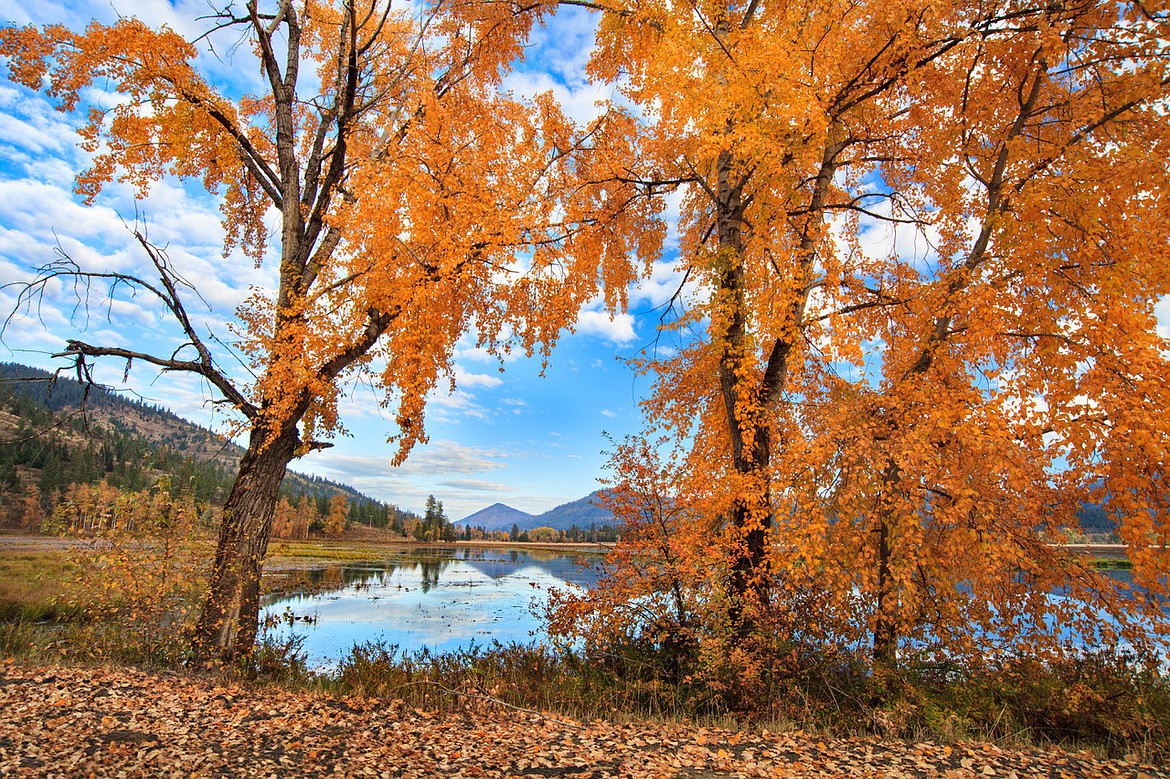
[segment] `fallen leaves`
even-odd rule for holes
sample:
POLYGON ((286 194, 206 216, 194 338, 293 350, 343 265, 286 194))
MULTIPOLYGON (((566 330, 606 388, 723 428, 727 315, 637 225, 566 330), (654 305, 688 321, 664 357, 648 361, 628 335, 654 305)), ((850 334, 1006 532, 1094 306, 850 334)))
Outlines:
POLYGON ((678 725, 591 723, 560 723, 534 714, 506 710, 445 714, 406 708, 397 702, 335 697, 271 687, 252 688, 208 678, 117 668, 32 668, 10 665, 0 668, 0 777, 221 777, 349 776, 360 777, 518 777, 578 779, 632 778, 709 779, 838 776, 884 777, 1057 777, 1170 776, 1165 770, 1055 751, 1010 751, 987 744, 909 744, 872 739, 818 740, 799 733, 752 734, 678 725))

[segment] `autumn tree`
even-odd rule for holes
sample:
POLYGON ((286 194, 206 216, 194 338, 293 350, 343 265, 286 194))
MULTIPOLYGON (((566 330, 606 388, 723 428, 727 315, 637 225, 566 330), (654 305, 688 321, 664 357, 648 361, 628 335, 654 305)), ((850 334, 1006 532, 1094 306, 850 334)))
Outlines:
POLYGON ((295 537, 293 531, 295 516, 295 510, 287 498, 282 496, 279 499, 274 508, 274 516, 271 533, 272 537, 283 538, 290 538, 295 537))
POLYGON ((179 332, 175 350, 159 354, 73 339, 64 353, 87 378, 92 359, 111 357, 197 375, 240 417, 247 448, 225 504, 213 570, 192 646, 199 662, 228 661, 251 653, 257 625, 260 573, 285 466, 343 432, 337 403, 344 383, 361 374, 383 391, 396 409, 397 462, 424 436, 424 398, 442 379, 453 384, 452 353, 456 340, 472 330, 481 346, 498 355, 513 349, 547 354, 561 328, 573 322, 580 306, 602 292, 611 310, 619 306, 636 271, 628 259, 637 249, 652 251, 660 231, 641 229, 652 208, 617 171, 633 157, 624 131, 633 121, 615 109, 584 128, 575 127, 547 95, 523 102, 500 90, 501 79, 522 49, 528 31, 547 11, 546 5, 445 0, 399 11, 378 0, 246 2, 212 14, 206 40, 227 39, 238 61, 250 56, 262 78, 256 94, 237 96, 220 89, 201 71, 198 46, 166 28, 152 29, 132 17, 77 32, 62 26, 2 29, 0 48, 14 80, 55 97, 64 111, 85 111, 84 92, 96 83, 121 95, 111 108, 89 111, 80 136, 95 162, 77 177, 78 191, 91 203, 110 181, 127 182, 143 194, 163 175, 196 179, 221 200, 228 251, 238 247, 249 262, 272 264, 276 286, 255 292, 240 307, 233 337, 206 335, 189 307, 197 294, 178 266, 140 230, 134 234, 151 270, 140 274, 81 267, 68 257, 45 266, 20 301, 31 306, 59 279, 113 295, 128 291, 155 299, 179 332), (241 380, 231 372, 221 344, 235 343, 254 377, 241 380), (273 229, 265 220, 269 210, 279 215, 273 229))
POLYGON ((647 634, 668 654, 688 653, 697 646, 696 624, 704 591, 710 596, 713 590, 695 585, 708 580, 703 557, 694 552, 710 540, 709 523, 694 498, 693 485, 655 446, 664 442, 632 437, 616 445, 609 458, 614 477, 600 496, 599 505, 612 513, 623 529, 623 540, 597 566, 603 574, 584 599, 574 591, 552 591, 548 611, 551 635, 574 635, 584 640, 586 652, 610 652, 624 644, 634 644, 647 634))
POLYGON ((292 537, 296 539, 307 539, 310 527, 317 521, 316 509, 313 501, 307 495, 302 494, 295 508, 295 513, 292 522, 292 537))
POLYGON ((20 524, 22 528, 35 532, 40 530, 46 518, 46 513, 43 503, 40 489, 35 485, 29 484, 23 490, 19 504, 20 518, 20 524))
MULTIPOLYGON (((1167 206, 1167 11, 1162 3, 933 3, 911 0, 877 4, 812 0, 787 4, 703 2, 685 9, 653 1, 600 3, 599 44, 590 68, 643 108, 641 181, 682 192, 679 259, 688 285, 673 299, 675 346, 637 364, 656 379, 646 435, 674 440, 675 498, 699 506, 715 539, 680 545, 686 524, 648 525, 636 537, 664 574, 641 579, 667 612, 688 601, 670 594, 687 557, 704 561, 709 574, 685 581, 704 608, 703 625, 734 645, 796 635, 824 646, 850 646, 881 668, 895 664, 900 650, 975 658, 1016 650, 1059 651, 1052 623, 1106 645, 1141 644, 1164 629, 1169 512, 1165 489, 1167 342, 1157 332, 1153 306, 1170 291, 1167 206), (1120 523, 1144 594, 1133 598, 1082 560, 1048 543, 1084 502, 1104 503, 1120 523), (796 621, 788 612, 812 601, 818 607, 796 621)), ((618 460, 627 484, 661 468, 627 449, 618 460)))
POLYGON ((858 328, 886 346, 878 379, 869 386, 837 385, 840 418, 819 433, 834 438, 840 514, 851 521, 818 531, 831 540, 853 524, 872 540, 856 552, 869 574, 855 578, 873 598, 873 653, 878 665, 893 665, 904 639, 978 658, 1013 648, 1037 653, 1057 650, 1050 625, 1058 624, 1096 646, 1149 648, 1153 635, 1165 638, 1166 536, 1170 528, 1161 463, 1167 441, 1165 340, 1158 334, 1153 306, 1170 291, 1166 264, 1170 183, 1160 157, 1170 137, 1163 106, 1170 78, 1163 47, 1168 24, 1164 6, 1084 4, 998 8, 990 34, 970 39, 920 72, 907 89, 912 107, 897 124, 908 134, 942 113, 957 120, 890 145, 881 173, 908 206, 903 212, 931 235, 930 267, 904 256, 889 258, 878 281, 899 304, 888 312, 858 311, 858 328), (1051 546, 1086 504, 1107 504, 1119 521, 1143 593, 1136 598, 1081 560, 1051 546))
POLYGON ((330 537, 338 537, 345 531, 348 507, 347 500, 344 494, 338 493, 330 497, 329 508, 329 513, 325 521, 325 534, 330 537))

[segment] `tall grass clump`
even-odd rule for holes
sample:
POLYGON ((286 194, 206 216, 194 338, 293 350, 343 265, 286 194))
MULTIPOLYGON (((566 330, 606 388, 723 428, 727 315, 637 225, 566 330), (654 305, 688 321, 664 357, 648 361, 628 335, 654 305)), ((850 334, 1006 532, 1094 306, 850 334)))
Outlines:
POLYGON ((600 655, 544 646, 496 644, 438 654, 425 649, 406 653, 393 644, 374 642, 355 646, 326 683, 340 693, 396 699, 412 707, 441 711, 503 707, 549 712, 581 720, 603 719, 623 721, 653 719, 796 729, 845 736, 876 734, 886 737, 949 742, 964 740, 990 741, 1011 747, 1056 745, 1072 749, 1088 748, 1108 756, 1158 764, 1170 763, 1170 683, 1157 661, 1124 654, 1093 653, 1052 661, 1018 658, 976 668, 944 663, 901 668, 896 674, 877 679, 847 657, 825 657, 777 647, 755 700, 721 694, 709 671, 700 679, 677 669, 677 658, 664 659, 643 647, 629 646, 600 655))
POLYGON ((524 644, 477 646, 439 654, 426 649, 405 653, 391 643, 373 642, 356 645, 340 664, 332 680, 341 692, 399 699, 416 707, 444 710, 493 705, 552 712, 583 720, 597 719, 684 718, 698 715, 700 710, 688 702, 688 691, 674 684, 634 656, 587 657, 566 648, 524 644))
POLYGON ((58 606, 68 617, 52 639, 59 655, 79 660, 105 660, 174 667, 186 661, 187 636, 199 596, 205 587, 203 546, 197 510, 189 497, 172 498, 166 478, 151 488, 138 493, 113 492, 61 503, 46 527, 70 540, 69 571, 58 606))

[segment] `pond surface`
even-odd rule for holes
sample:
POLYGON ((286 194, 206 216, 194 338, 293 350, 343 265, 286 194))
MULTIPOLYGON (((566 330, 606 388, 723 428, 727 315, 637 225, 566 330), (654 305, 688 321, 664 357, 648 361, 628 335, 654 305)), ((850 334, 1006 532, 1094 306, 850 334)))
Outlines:
POLYGON ((549 588, 589 587, 597 580, 594 572, 577 564, 582 554, 542 550, 467 547, 447 548, 405 548, 386 551, 381 559, 368 561, 307 563, 302 567, 278 568, 264 574, 270 587, 278 591, 262 600, 261 622, 269 622, 269 635, 278 641, 294 636, 303 637, 302 651, 310 668, 332 670, 354 645, 379 640, 410 653, 424 647, 441 652, 500 643, 540 641, 544 636, 542 622, 534 614, 546 601, 549 588))

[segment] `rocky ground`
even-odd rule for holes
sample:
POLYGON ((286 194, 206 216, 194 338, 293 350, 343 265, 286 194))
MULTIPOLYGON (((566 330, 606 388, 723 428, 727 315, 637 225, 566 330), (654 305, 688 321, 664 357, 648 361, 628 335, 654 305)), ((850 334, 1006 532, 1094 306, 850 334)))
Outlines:
POLYGON ((10 663, 0 668, 0 777, 582 777, 663 777, 686 779, 737 777, 1111 777, 1170 777, 1166 769, 1055 751, 1002 749, 990 744, 907 743, 872 739, 824 740, 798 733, 749 734, 679 725, 582 723, 470 701, 467 711, 441 715, 407 708, 398 702, 336 697, 274 686, 250 687, 214 679, 120 668, 26 667, 10 663))

